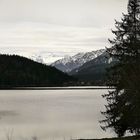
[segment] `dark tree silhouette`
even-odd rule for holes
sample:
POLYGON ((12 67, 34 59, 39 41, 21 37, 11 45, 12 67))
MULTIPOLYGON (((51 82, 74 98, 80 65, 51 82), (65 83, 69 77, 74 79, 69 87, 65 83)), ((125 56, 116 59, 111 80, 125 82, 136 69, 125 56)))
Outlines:
POLYGON ((107 85, 116 89, 112 91, 111 91, 107 94, 103 95, 103 97, 107 99, 108 104, 106 106, 106 111, 101 113, 104 114, 106 119, 100 122, 105 123, 105 124, 102 129, 113 128, 119 137, 123 136, 127 131, 131 133, 140 134, 140 0, 130 0, 128 4, 128 14, 123 14, 123 17, 120 22, 116 21, 115 26, 116 24, 116 30, 111 32, 115 33, 115 37, 113 40, 109 40, 112 45, 112 48, 108 49, 107 50, 110 56, 116 59, 117 63, 109 69, 108 74, 108 78, 107 85))
POLYGON ((4 88, 21 87, 36 87, 60 86, 66 86, 76 81, 73 77, 69 76, 53 67, 45 65, 45 64, 38 63, 26 58, 14 55, 10 56, 11 55, 0 55, 0 88, 4 88))

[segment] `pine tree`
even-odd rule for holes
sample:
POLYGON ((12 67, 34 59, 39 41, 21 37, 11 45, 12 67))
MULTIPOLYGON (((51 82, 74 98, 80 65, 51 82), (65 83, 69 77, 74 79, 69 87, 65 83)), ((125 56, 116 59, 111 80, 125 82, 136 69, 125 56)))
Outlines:
POLYGON ((111 32, 116 35, 115 36, 114 40, 109 40, 112 45, 112 47, 106 50, 109 54, 111 58, 112 56, 117 61, 115 65, 113 65, 110 69, 109 68, 107 85, 116 88, 112 91, 111 91, 107 94, 103 95, 103 97, 107 99, 108 104, 106 106, 106 111, 102 112, 105 116, 106 120, 101 121, 105 123, 104 129, 111 128, 113 128, 119 137, 123 136, 127 131, 131 133, 140 134, 140 0, 129 0, 128 7, 128 14, 123 14, 123 17, 120 22, 118 21, 115 22, 116 30, 111 32))

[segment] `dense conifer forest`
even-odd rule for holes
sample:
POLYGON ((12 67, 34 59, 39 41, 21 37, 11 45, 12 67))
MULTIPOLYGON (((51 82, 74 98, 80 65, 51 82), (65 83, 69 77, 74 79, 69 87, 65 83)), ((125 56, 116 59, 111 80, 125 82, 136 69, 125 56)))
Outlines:
POLYGON ((22 87, 49 86, 62 86, 67 85, 73 81, 74 81, 74 79, 66 74, 60 71, 53 67, 44 65, 45 64, 38 63, 26 58, 20 56, 14 55, 0 55, 0 88, 22 87))

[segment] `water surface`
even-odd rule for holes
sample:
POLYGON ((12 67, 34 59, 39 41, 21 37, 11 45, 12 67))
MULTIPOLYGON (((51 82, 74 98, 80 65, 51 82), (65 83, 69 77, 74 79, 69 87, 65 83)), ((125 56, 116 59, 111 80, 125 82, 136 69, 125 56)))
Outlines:
POLYGON ((100 127, 99 120, 104 119, 100 112, 104 110, 105 100, 100 96, 108 91, 104 89, 97 90, 85 89, 82 90, 4 90, 0 91, 0 140, 6 139, 6 135, 12 135, 12 139, 16 140, 20 140, 30 139, 35 136, 40 140, 48 140, 46 139, 52 140, 59 139, 66 140, 78 138, 95 138, 110 137, 114 135, 110 131, 104 132, 100 127))

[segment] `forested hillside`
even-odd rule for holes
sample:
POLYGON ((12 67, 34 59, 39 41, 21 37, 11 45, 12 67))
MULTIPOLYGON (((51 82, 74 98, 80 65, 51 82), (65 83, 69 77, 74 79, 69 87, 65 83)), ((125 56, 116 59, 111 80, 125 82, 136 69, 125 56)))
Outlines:
POLYGON ((74 81, 74 79, 66 74, 60 71, 53 67, 44 65, 33 61, 29 59, 22 57, 14 55, 10 56, 11 55, 0 55, 0 88, 11 87, 20 87, 39 86, 63 86, 74 81))

